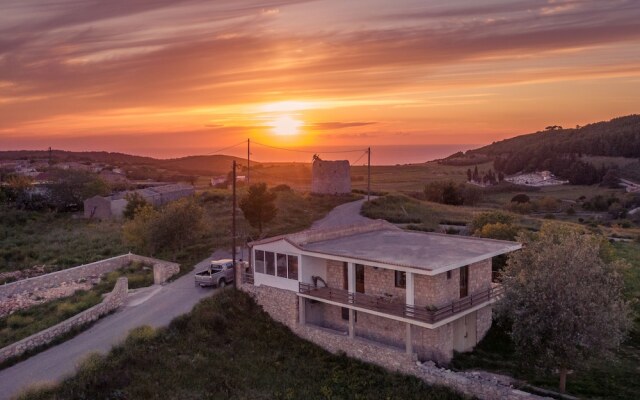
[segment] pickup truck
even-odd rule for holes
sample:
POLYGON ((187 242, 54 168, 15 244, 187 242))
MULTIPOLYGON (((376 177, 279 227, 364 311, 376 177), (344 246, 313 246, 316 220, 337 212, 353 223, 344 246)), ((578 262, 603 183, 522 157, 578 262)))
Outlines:
POLYGON ((233 261, 229 259, 213 260, 206 270, 195 273, 195 286, 216 286, 221 288, 234 280, 234 272, 233 261))

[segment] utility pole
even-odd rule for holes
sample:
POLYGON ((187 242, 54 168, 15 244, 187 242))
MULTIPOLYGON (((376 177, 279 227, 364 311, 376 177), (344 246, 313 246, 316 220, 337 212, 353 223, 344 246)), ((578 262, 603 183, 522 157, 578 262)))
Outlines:
MULTIPOLYGON (((236 264, 236 162, 234 159, 233 163, 232 182, 232 257, 234 269, 235 272, 236 264)), ((237 279, 234 279, 234 286, 238 287, 237 286, 237 279)))
POLYGON ((371 147, 368 147, 368 170, 367 168, 368 173, 367 192, 367 201, 370 201, 371 181, 371 147))
POLYGON ((247 186, 250 185, 250 140, 248 137, 247 142, 247 171, 246 180, 247 186))

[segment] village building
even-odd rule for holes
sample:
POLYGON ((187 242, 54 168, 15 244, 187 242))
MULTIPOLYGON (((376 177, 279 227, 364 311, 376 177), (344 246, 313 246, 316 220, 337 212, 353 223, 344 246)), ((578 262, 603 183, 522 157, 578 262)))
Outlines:
POLYGON ((122 192, 109 196, 94 196, 84 201, 84 217, 102 219, 121 218, 128 202, 126 196, 131 193, 137 193, 149 203, 154 206, 160 206, 176 200, 194 195, 195 191, 194 187, 187 184, 180 183, 122 192))
POLYGON ((334 332, 340 338, 364 338, 381 345, 404 349, 409 354, 420 359, 446 363, 451 360, 454 351, 470 351, 486 334, 492 324, 492 304, 501 294, 501 285, 492 282, 492 257, 517 250, 522 246, 514 242, 403 230, 385 221, 373 221, 367 223, 329 230, 312 230, 262 240, 250 243, 251 261, 240 279, 240 287, 256 296, 257 301, 276 319, 286 324, 300 324, 334 332))

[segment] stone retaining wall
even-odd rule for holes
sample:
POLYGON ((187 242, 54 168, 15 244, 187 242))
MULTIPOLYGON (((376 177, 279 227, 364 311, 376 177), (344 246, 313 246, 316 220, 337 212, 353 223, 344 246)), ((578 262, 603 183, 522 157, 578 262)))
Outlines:
POLYGON ((135 261, 152 264, 153 265, 154 285, 162 284, 169 280, 173 276, 180 272, 180 264, 175 263, 153 258, 132 254, 128 255, 130 261, 135 261))
POLYGON ((98 276, 121 268, 130 261, 129 254, 127 254, 71 268, 10 283, 0 286, 0 302, 14 295, 29 292, 56 287, 66 282, 75 281, 93 276, 98 276))
POLYGON ((76 328, 97 320, 102 316, 118 308, 123 304, 127 297, 128 289, 128 280, 124 277, 120 277, 117 281, 112 292, 107 295, 102 302, 60 323, 10 345, 0 349, 0 363, 12 358, 19 356, 32 349, 48 344, 60 336, 76 328))
POLYGON ((465 394, 485 400, 501 399, 514 400, 529 400, 548 399, 518 390, 515 386, 515 382, 509 378, 484 372, 456 372, 445 369, 439 368, 432 362, 421 363, 414 361, 413 357, 398 349, 357 337, 352 339, 343 333, 310 325, 300 325, 297 321, 297 295, 293 292, 276 288, 263 286, 257 287, 253 285, 244 283, 240 278, 238 282, 238 288, 250 294, 272 318, 284 324, 300 337, 312 342, 333 353, 344 353, 353 358, 380 366, 386 369, 399 372, 417 377, 432 385, 442 385, 453 389, 465 394))
POLYGON ((76 281, 90 277, 97 276, 114 271, 125 266, 132 261, 138 261, 153 264, 154 280, 154 284, 161 284, 165 282, 172 276, 178 273, 180 269, 179 264, 133 254, 130 253, 103 260, 35 277, 25 279, 0 286, 0 302, 18 294, 56 287, 66 282, 76 281))

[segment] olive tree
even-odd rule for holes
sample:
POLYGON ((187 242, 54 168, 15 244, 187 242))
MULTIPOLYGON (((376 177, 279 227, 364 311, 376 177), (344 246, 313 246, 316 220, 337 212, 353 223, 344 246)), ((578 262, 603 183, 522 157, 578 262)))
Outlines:
POLYGON ((525 233, 518 236, 519 241, 524 243, 524 249, 511 254, 503 274, 505 294, 498 306, 499 313, 508 318, 512 324, 510 335, 519 353, 527 365, 558 370, 560 375, 559 388, 564 393, 568 370, 584 368, 586 362, 597 357, 607 357, 621 344, 630 325, 630 306, 622 297, 623 281, 619 270, 623 267, 617 262, 608 263, 603 260, 603 241, 599 238, 568 229, 547 225, 537 234, 525 233))

